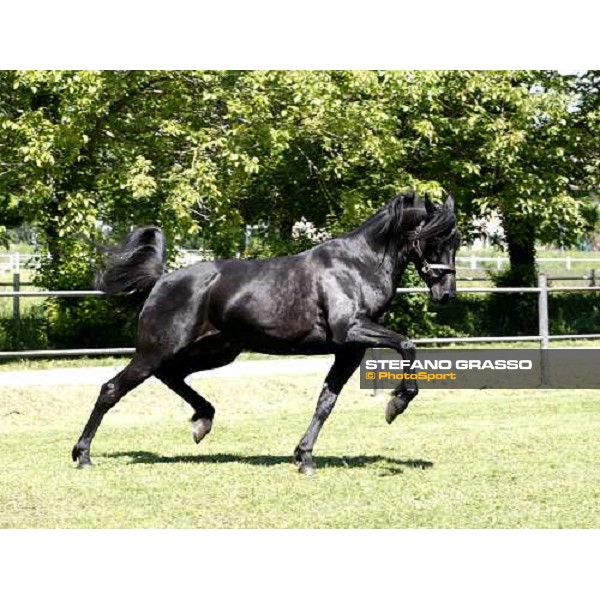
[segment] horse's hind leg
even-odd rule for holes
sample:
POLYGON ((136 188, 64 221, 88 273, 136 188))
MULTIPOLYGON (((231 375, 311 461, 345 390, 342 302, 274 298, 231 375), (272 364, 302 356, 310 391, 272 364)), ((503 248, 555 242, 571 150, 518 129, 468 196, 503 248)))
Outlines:
POLYGON ((155 376, 193 407, 194 413, 192 417, 192 432, 195 443, 199 443, 210 431, 212 427, 215 411, 214 407, 210 403, 187 384, 181 374, 177 374, 166 372, 158 372, 155 376))
POLYGON ((138 355, 134 355, 130 363, 112 379, 103 385, 96 403, 80 437, 72 451, 72 459, 78 463, 79 468, 91 466, 90 453, 90 446, 105 414, 125 395, 140 384, 152 374, 153 367, 138 355))
POLYGON ((186 376, 194 372, 208 370, 226 365, 234 361, 240 352, 239 348, 223 345, 217 349, 213 339, 212 346, 206 343, 206 353, 199 353, 200 346, 193 349, 192 353, 185 356, 180 356, 172 361, 161 366, 154 374, 157 378, 188 403, 195 410, 192 419, 192 432, 194 441, 198 443, 211 431, 215 413, 215 407, 188 385, 184 380, 186 376))

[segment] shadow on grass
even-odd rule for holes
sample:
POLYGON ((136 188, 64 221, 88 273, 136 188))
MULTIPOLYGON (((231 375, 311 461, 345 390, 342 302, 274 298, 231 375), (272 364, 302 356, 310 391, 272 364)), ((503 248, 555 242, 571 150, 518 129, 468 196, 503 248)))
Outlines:
MULTIPOLYGON (((125 452, 106 453, 99 456, 109 458, 130 458, 130 464, 154 464, 185 463, 208 464, 236 463, 268 467, 283 464, 293 464, 292 458, 288 456, 260 455, 247 455, 219 453, 210 455, 187 455, 165 456, 145 451, 129 451, 125 452)), ((385 475, 401 474, 404 468, 419 469, 424 470, 433 467, 433 463, 427 460, 415 459, 400 460, 380 455, 344 457, 337 457, 316 455, 315 459, 317 468, 363 468, 378 463, 388 471, 385 475)))

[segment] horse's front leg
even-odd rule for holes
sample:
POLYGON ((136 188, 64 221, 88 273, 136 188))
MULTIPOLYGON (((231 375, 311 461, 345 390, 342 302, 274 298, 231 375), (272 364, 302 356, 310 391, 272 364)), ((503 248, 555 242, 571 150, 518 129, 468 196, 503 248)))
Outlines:
POLYGON ((346 348, 336 353, 334 362, 326 378, 318 400, 316 409, 308 429, 300 441, 294 452, 294 459, 299 468, 300 472, 309 475, 313 474, 315 469, 312 452, 318 436, 325 421, 332 411, 338 396, 342 389, 359 365, 365 353, 363 349, 346 348))
MULTIPOLYGON (((390 330, 381 325, 366 320, 357 322, 350 326, 346 335, 346 341, 351 344, 363 346, 365 348, 371 347, 378 348, 391 348, 400 353, 403 359, 413 363, 416 357, 415 345, 406 337, 390 330)), ((400 385, 394 389, 392 396, 386 408, 386 421, 391 424, 397 416, 403 412, 411 401, 418 393, 419 389, 416 380, 403 379, 400 385)), ((406 368, 403 373, 414 373, 414 369, 406 368)))
MULTIPOLYGON (((403 379, 400 384, 395 388, 389 401, 386 407, 385 416, 387 423, 390 424, 394 421, 396 417, 404 412, 412 400, 418 395, 419 391, 417 381, 413 379, 403 379)), ((415 360, 416 356, 416 351, 413 343, 408 339, 404 344, 403 351, 399 351, 403 359, 408 361, 412 364, 415 360)), ((414 369, 410 368, 404 368, 404 375, 414 373, 414 369)))

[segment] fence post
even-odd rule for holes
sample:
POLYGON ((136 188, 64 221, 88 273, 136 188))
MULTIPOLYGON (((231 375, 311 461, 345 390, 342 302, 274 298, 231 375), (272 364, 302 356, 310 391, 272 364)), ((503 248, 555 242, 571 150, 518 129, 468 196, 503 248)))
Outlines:
POLYGON ((547 350, 549 347, 549 329, 548 306, 548 282, 546 273, 538 273, 538 280, 539 293, 538 300, 538 314, 540 345, 540 351, 541 359, 540 363, 541 373, 541 385, 545 386, 548 380, 548 375, 547 350))
POLYGON ((596 269, 591 269, 590 274, 590 287, 595 287, 596 285, 596 269))
POLYGON ((548 312, 548 281, 546 273, 539 273, 538 276, 539 298, 538 304, 539 326, 539 331, 541 348, 545 349, 549 347, 549 335, 548 312))
MULTIPOLYGON (((13 317, 17 322, 20 318, 20 296, 13 296, 13 317)), ((18 292, 20 291, 20 272, 13 272, 13 291, 18 292)))

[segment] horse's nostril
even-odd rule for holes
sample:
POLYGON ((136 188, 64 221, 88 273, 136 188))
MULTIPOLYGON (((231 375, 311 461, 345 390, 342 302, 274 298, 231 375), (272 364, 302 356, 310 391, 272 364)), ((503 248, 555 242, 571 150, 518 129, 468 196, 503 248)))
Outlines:
POLYGON ((443 304, 447 304, 450 299, 450 293, 448 292, 444 292, 440 300, 440 303, 443 304))

